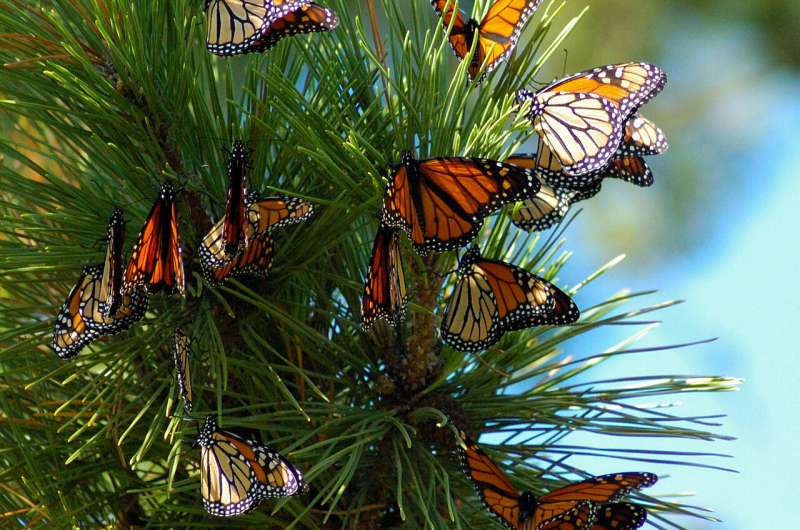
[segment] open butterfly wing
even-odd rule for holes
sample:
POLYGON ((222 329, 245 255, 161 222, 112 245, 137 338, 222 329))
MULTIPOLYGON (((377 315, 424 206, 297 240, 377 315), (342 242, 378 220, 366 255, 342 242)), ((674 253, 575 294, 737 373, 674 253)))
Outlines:
POLYGON ((615 502, 621 499, 633 491, 652 486, 659 479, 653 473, 628 472, 599 476, 577 483, 565 486, 542 496, 540 500, 544 502, 555 502, 575 500, 585 500, 597 503, 615 502))
POLYGON ((253 238, 244 250, 227 263, 217 267, 203 265, 204 276, 210 283, 220 285, 229 279, 244 276, 256 276, 264 278, 268 276, 272 266, 274 250, 274 239, 267 233, 253 238))
POLYGON ((263 52, 275 46, 280 40, 291 35, 330 31, 338 26, 339 22, 338 16, 333 10, 312 2, 290 2, 285 6, 281 6, 277 17, 272 17, 259 39, 254 45, 252 51, 257 52, 263 52))
POLYGON ((212 515, 225 517, 239 515, 251 510, 266 499, 294 495, 302 492, 304 485, 302 473, 275 451, 258 441, 231 431, 217 429, 214 417, 208 416, 197 439, 201 449, 201 491, 204 509, 212 515))
MULTIPOLYGON (((541 0, 496 0, 492 5, 480 24, 479 29, 479 58, 478 67, 486 63, 485 73, 487 74, 495 69, 510 56, 516 46, 523 28, 528 20, 535 12, 541 0)), ((474 80, 476 73, 469 72, 474 80)))
POLYGON ((595 519, 596 507, 591 503, 584 501, 561 501, 557 502, 541 502, 536 508, 529 527, 532 530, 586 530, 595 519))
POLYGON ((128 292, 143 284, 151 293, 161 290, 183 294, 185 290, 185 281, 174 191, 170 183, 165 183, 162 187, 160 195, 153 206, 134 246, 131 257, 125 272, 123 290, 128 292))
POLYGON ((303 222, 313 217, 315 210, 313 203, 301 198, 280 196, 260 198, 254 196, 248 200, 247 215, 250 233, 255 234, 261 234, 279 229, 289 225, 303 222))
POLYGON ((376 234, 362 300, 362 325, 366 330, 378 319, 383 318, 396 324, 400 321, 403 315, 407 301, 407 297, 404 274, 401 261, 397 231, 381 226, 376 234))
MULTIPOLYGON (((524 201, 519 206, 515 207, 512 213, 512 222, 517 226, 527 231, 543 231, 558 223, 567 213, 576 196, 576 192, 568 189, 551 187, 542 178, 538 176, 541 186, 540 191, 532 197, 524 201)), ((536 155, 514 155, 504 162, 534 170, 537 170, 536 155)))
POLYGON ((464 472, 471 481, 480 498, 487 508, 509 528, 515 530, 524 528, 520 525, 520 514, 519 493, 507 477, 484 451, 473 441, 465 433, 461 432, 461 440, 458 446, 459 457, 464 472))
POLYGON ((417 162, 405 153, 403 164, 394 174, 385 195, 382 216, 385 225, 404 229, 418 253, 439 252, 454 250, 473 240, 481 226, 484 218, 505 204, 529 197, 539 191, 539 181, 530 170, 490 160, 474 158, 439 158, 417 162))
POLYGON ((263 0, 207 0, 205 6, 208 23, 207 48, 210 52, 218 55, 227 56, 253 52, 252 46, 257 43, 267 21, 268 14, 268 3, 263 0))
POLYGON ((647 519, 647 511, 642 507, 628 503, 619 502, 617 503, 610 503, 599 506, 594 523, 588 530, 634 530, 643 526, 647 519))

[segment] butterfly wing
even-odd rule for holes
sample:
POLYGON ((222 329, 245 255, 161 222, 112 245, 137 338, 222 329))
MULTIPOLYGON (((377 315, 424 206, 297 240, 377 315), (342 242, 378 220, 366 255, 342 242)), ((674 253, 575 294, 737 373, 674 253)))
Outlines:
POLYGON ((184 402, 184 407, 187 412, 191 412, 193 401, 192 392, 191 373, 189 360, 190 348, 190 338, 179 328, 175 330, 173 346, 173 354, 176 371, 176 376, 180 394, 184 402))
POLYGON ((549 282, 518 267, 501 261, 484 259, 479 256, 477 249, 473 247, 462 259, 459 265, 459 279, 446 308, 442 324, 442 338, 460 351, 481 351, 496 342, 505 332, 541 325, 559 325, 574 322, 579 316, 579 312, 571 298, 549 282))
POLYGON ((314 205, 305 199, 293 197, 276 196, 263 198, 252 197, 248 200, 247 215, 250 233, 255 234, 261 234, 279 229, 292 224, 303 222, 313 217, 315 213, 314 205))
MULTIPOLYGON (((487 74, 495 69, 511 55, 519 39, 521 32, 527 21, 535 12, 541 0, 496 0, 492 5, 480 24, 478 33, 479 37, 479 68, 485 61, 486 65, 485 72, 487 74)), ((470 71, 470 76, 474 79, 475 75, 470 71)))
POLYGON ((587 530, 596 518, 596 506, 586 501, 561 501, 557 502, 539 502, 532 518, 530 528, 537 530, 587 530))
POLYGON ((621 148, 621 153, 627 155, 646 156, 663 154, 668 148, 668 142, 662 130, 651 121, 637 113, 632 116, 626 123, 623 144, 621 148))
POLYGON ((539 181, 530 170, 490 160, 474 158, 439 158, 416 162, 408 154, 404 154, 404 164, 395 171, 384 198, 382 220, 387 226, 401 228, 408 234, 416 251, 422 255, 431 251, 442 252, 456 249, 474 239, 485 217, 504 205, 531 196, 539 191, 539 181))
POLYGON ((472 483, 480 499, 493 515, 497 517, 507 527, 513 530, 521 530, 519 493, 507 477, 477 443, 470 439, 465 433, 461 432, 461 439, 458 445, 458 451, 462 469, 472 483))
POLYGON ((268 5, 264 0, 207 0, 205 8, 208 22, 207 48, 210 52, 219 55, 228 56, 253 52, 252 48, 258 41, 269 16, 268 5))
POLYGON ((638 156, 626 156, 614 160, 602 173, 601 178, 617 178, 633 184, 640 187, 648 187, 653 185, 654 181, 654 177, 651 169, 644 159, 638 156))
POLYGON ((402 319, 407 301, 407 295, 404 274, 401 259, 397 231, 381 226, 376 234, 362 300, 362 325, 366 330, 378 319, 383 318, 396 324, 402 319))
POLYGON ((468 56, 471 48, 471 36, 474 31, 472 28, 468 28, 466 22, 461 14, 455 7, 455 0, 432 0, 432 4, 437 13, 442 19, 442 24, 445 31, 453 24, 450 34, 448 35, 448 39, 455 55, 462 60, 468 56))
POLYGON ((122 210, 117 208, 113 212, 108 224, 107 233, 107 249, 102 276, 102 281, 99 296, 101 313, 106 316, 113 316, 119 308, 121 301, 123 248, 125 239, 125 224, 122 210))
POLYGON ((333 10, 312 2, 290 2, 285 6, 281 6, 278 17, 272 19, 265 29, 259 40, 254 46, 252 52, 263 52, 273 47, 282 39, 288 36, 299 34, 330 31, 338 26, 339 22, 338 16, 333 10))
POLYGON ((141 285, 145 285, 150 293, 162 290, 183 294, 185 290, 185 281, 174 191, 171 184, 165 182, 162 186, 159 198, 155 202, 149 214, 134 246, 131 257, 125 272, 123 290, 129 291, 141 285))
POLYGON ((626 120, 632 114, 640 107, 658 94, 664 87, 667 80, 665 72, 658 67, 648 63, 627 63, 607 65, 578 73, 558 81, 543 89, 540 93, 561 92, 599 96, 615 105, 626 120))
POLYGON ((563 172, 574 175, 580 175, 600 169, 606 165, 619 148, 623 138, 624 117, 612 102, 595 94, 559 91, 548 91, 535 94, 521 93, 521 100, 529 97, 534 99, 529 116, 541 140, 559 161, 563 172))
POLYGON ((230 181, 226 204, 226 211, 222 231, 225 254, 229 256, 235 254, 245 243, 245 236, 246 209, 247 185, 246 174, 248 167, 248 154, 246 146, 241 142, 236 141, 233 146, 229 159, 228 169, 230 181))
POLYGON ((589 530, 634 530, 643 526, 647 519, 647 511, 642 507, 628 503, 619 502, 617 503, 610 503, 602 505, 598 508, 595 521, 589 530))
POLYGON ((128 292, 124 292, 119 296, 120 304, 114 314, 110 316, 103 314, 100 294, 102 290, 104 279, 99 266, 87 268, 86 275, 89 280, 83 286, 79 295, 80 299, 79 309, 86 326, 100 335, 113 335, 129 328, 143 317, 148 305, 148 298, 144 287, 138 287, 128 292))
POLYGON ((553 502, 577 500, 584 500, 596 503, 604 503, 617 501, 634 491, 651 486, 657 482, 658 477, 651 473, 631 472, 599 476, 560 488, 542 496, 540 500, 546 502, 553 502))
MULTIPOLYGON (((578 193, 570 189, 551 187, 540 178, 541 187, 539 192, 514 209, 512 213, 512 222, 517 226, 527 231, 543 231, 558 223, 566 214, 578 193)), ((536 155, 531 156, 525 155, 514 155, 504 162, 536 170, 536 155)))
POLYGON ((100 275, 101 271, 97 268, 85 268, 77 282, 70 291, 56 318, 51 346, 58 358, 67 359, 74 357, 87 345, 99 336, 97 332, 88 328, 80 311, 81 293, 86 286, 94 282, 94 275, 100 275))
POLYGON ((214 417, 207 417, 197 441, 201 448, 201 491, 204 507, 209 514, 223 517, 236 516, 251 510, 266 499, 296 495, 302 492, 305 486, 302 473, 279 454, 261 442, 231 431, 217 429, 214 417))
POLYGON ((229 262, 219 266, 206 265, 202 263, 204 276, 210 283, 218 285, 222 284, 229 279, 248 275, 252 276, 267 277, 271 269, 274 251, 274 240, 268 232, 253 238, 246 248, 242 251, 229 262))

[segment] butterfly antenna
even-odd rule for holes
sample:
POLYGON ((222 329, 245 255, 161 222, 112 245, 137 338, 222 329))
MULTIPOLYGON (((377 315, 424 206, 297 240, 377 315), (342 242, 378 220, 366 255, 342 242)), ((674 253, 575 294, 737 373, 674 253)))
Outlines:
POLYGON ((567 69, 568 53, 569 55, 568 49, 564 48, 563 50, 564 54, 564 61, 562 67, 562 76, 563 78, 566 74, 567 69))

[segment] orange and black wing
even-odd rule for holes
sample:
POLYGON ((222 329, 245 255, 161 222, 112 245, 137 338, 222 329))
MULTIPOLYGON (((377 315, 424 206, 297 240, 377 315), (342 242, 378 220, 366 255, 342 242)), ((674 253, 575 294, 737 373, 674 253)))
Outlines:
POLYGON ((174 191, 171 184, 163 183, 159 197, 152 208, 138 237, 125 273, 123 290, 129 291, 143 284, 150 293, 161 290, 183 294, 185 289, 185 281, 174 191))
POLYGON ((330 31, 338 26, 339 22, 338 16, 333 10, 312 2, 300 1, 286 2, 277 8, 278 16, 272 18, 264 30, 258 41, 253 47, 252 52, 263 52, 273 47, 282 39, 291 35, 330 31))
MULTIPOLYGON (((541 0, 496 0, 492 5, 480 24, 478 32, 479 40, 479 60, 478 67, 485 63, 485 74, 491 72, 511 55, 519 39, 521 32, 527 21, 535 12, 541 0)), ((470 69, 470 76, 474 79, 477 74, 470 69)))
POLYGON ((596 506, 592 503, 585 501, 573 501, 545 502, 539 501, 528 526, 529 530, 587 530, 596 518, 596 506))
POLYGON ((634 472, 627 472, 600 476, 560 488, 542 496, 540 500, 544 502, 554 502, 578 500, 584 500, 596 503, 616 502, 634 491, 651 486, 657 482, 658 477, 652 473, 634 472))
POLYGON ((629 155, 613 160, 609 166, 602 172, 601 179, 608 178, 616 178, 633 184, 640 187, 648 187, 654 185, 654 177, 651 169, 644 159, 639 156, 629 155))
POLYGON ((125 223, 122 210, 118 208, 113 211, 107 227, 107 250, 102 275, 102 281, 99 296, 100 311, 106 316, 113 316, 119 308, 121 302, 123 255, 123 248, 125 240, 125 223))
POLYGON ((367 330, 376 320, 383 318, 397 325, 403 317, 407 301, 407 293, 399 246, 399 239, 397 230, 381 226, 376 234, 362 300, 362 327, 367 330))
POLYGON ((623 144, 621 147, 621 154, 639 156, 646 156, 663 154, 668 148, 668 142, 662 130, 651 121, 637 113, 632 116, 626 123, 623 144))
POLYGON ((280 196, 270 197, 263 197, 251 196, 247 203, 247 219, 249 226, 249 233, 255 235, 267 233, 289 225, 303 222, 312 218, 315 213, 315 206, 307 200, 301 198, 280 196))
POLYGON ((657 95, 665 86, 667 79, 665 72, 654 64, 633 62, 618 64, 606 65, 578 73, 558 81, 541 90, 539 94, 565 92, 574 94, 595 95, 613 103, 620 111, 626 121, 637 109, 657 95))
POLYGON ((628 503, 619 502, 605 504, 598 507, 595 520, 593 524, 588 530, 634 530, 643 526, 647 519, 647 511, 642 507, 628 503))
POLYGON ((205 9, 208 23, 207 42, 207 49, 214 54, 225 56, 254 52, 253 47, 258 41, 271 14, 269 3, 262 0, 206 0, 205 9))
POLYGON ((230 256, 234 254, 244 246, 246 239, 245 229, 246 215, 247 179, 246 175, 249 163, 249 158, 246 146, 238 140, 233 146, 229 159, 228 169, 230 182, 228 192, 222 233, 225 253, 230 256))
POLYGON ((568 295, 549 282, 525 270, 502 261, 483 259, 476 248, 472 248, 462 258, 459 264, 457 282, 446 307, 441 329, 443 340, 460 351, 474 352, 483 350, 498 341, 505 332, 541 325, 559 325, 571 323, 577 320, 580 314, 577 307, 568 295))
POLYGON ((205 277, 210 283, 219 285, 231 278, 251 275, 252 276, 267 277, 272 266, 274 247, 274 240, 268 232, 253 238, 245 249, 228 262, 219 266, 212 266, 201 263, 205 277))
POLYGON ((99 333, 87 327, 80 310, 81 302, 81 294, 85 287, 93 283, 95 276, 100 276, 103 272, 97 267, 89 267, 84 269, 80 277, 69 293, 56 318, 51 346, 58 358, 67 359, 74 357, 87 345, 98 337, 99 333))
MULTIPOLYGON (((560 222, 567 213, 571 205, 577 200, 578 192, 569 189, 550 186, 537 173, 541 186, 540 191, 532 197, 515 206, 512 212, 512 222, 517 226, 527 231, 540 231, 545 230, 560 222)), ((504 161, 508 163, 537 171, 536 155, 514 155, 504 161)))
POLYGON ((531 196, 539 191, 540 183, 532 171, 512 165, 490 160, 474 158, 439 158, 416 162, 409 153, 403 153, 403 164, 395 171, 384 197, 382 220, 387 226, 399 228, 407 233, 416 251, 422 254, 454 250, 468 243, 475 238, 484 218, 502 206, 531 196))
POLYGON ((448 39, 455 55, 462 60, 466 58, 470 51, 472 40, 475 30, 475 26, 474 22, 468 26, 467 23, 461 14, 455 7, 455 0, 432 0, 432 4, 437 13, 442 17, 442 24, 446 32, 452 22, 452 29, 448 37, 448 39))
POLYGON ((513 530, 522 530, 521 513, 518 490, 513 486, 508 478, 476 442, 470 439, 465 433, 461 432, 461 438, 458 444, 458 452, 463 471, 471 481, 480 499, 489 510, 495 516, 507 527, 513 530))
POLYGON ((303 474, 277 452, 253 437, 241 433, 218 429, 214 417, 209 415, 202 426, 197 442, 201 450, 200 472, 202 503, 208 513, 221 517, 232 517, 248 512, 267 499, 297 495, 305 490, 303 474))
POLYGON ((175 331, 173 346, 173 355, 175 364, 177 381, 180 394, 184 403, 184 407, 187 412, 191 412, 193 404, 193 394, 189 359, 190 353, 190 339, 179 327, 175 331))

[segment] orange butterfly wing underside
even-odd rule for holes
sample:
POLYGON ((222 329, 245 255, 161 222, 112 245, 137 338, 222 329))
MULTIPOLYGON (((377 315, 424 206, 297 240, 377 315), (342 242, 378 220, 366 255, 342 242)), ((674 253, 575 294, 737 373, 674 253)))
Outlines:
POLYGON ((529 526, 520 526, 520 515, 519 494, 507 477, 478 445, 462 433, 462 437, 466 447, 459 446, 462 465, 468 476, 472 481, 481 499, 488 508, 509 526, 516 529, 527 529, 529 526))
POLYGON ((523 25, 536 9, 541 0, 496 0, 480 24, 479 40, 480 56, 478 66, 487 60, 487 71, 493 70, 499 63, 510 55, 519 38, 523 25))
POLYGON ((543 502, 537 506, 534 515, 526 529, 535 530, 585 530, 590 523, 594 521, 596 508, 591 503, 584 501, 563 501, 559 502, 543 502))
POLYGON ((450 26, 451 22, 455 18, 451 32, 448 39, 454 52, 458 58, 463 59, 469 54, 470 48, 467 38, 465 21, 460 12, 455 9, 455 0, 433 0, 432 3, 436 11, 442 18, 442 25, 446 31, 450 26))
POLYGON ((227 263, 219 267, 210 267, 209 270, 211 279, 215 282, 221 283, 228 278, 251 274, 265 277, 271 268, 272 264, 274 246, 272 237, 267 234, 263 234, 253 239, 247 247, 240 253, 227 263))
POLYGON ((400 259, 397 231, 381 226, 376 235, 362 301, 362 324, 365 329, 369 328, 376 319, 383 318, 397 323, 402 317, 407 299, 405 282, 400 259))
POLYGON ((175 289, 183 295, 185 288, 185 282, 177 218, 176 206, 170 191, 166 192, 162 191, 162 195, 152 208, 133 250, 131 259, 125 272, 125 282, 128 291, 136 285, 145 284, 152 290, 163 288, 170 290, 175 289), (167 227, 161 226, 165 219, 164 208, 170 209, 166 215, 167 227), (162 252, 166 246, 166 255, 162 252))

